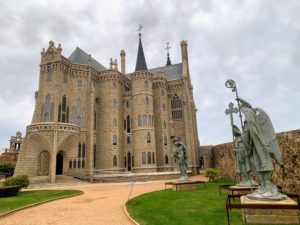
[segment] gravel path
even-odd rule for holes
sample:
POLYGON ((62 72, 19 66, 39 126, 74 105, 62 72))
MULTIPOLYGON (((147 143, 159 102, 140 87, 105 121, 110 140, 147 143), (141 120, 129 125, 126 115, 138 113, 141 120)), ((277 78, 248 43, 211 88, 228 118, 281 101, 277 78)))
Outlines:
MULTIPOLYGON (((132 225, 134 224, 126 215, 124 211, 124 206, 129 197, 130 191, 131 193, 130 198, 145 193, 164 189, 164 181, 156 181, 152 182, 134 183, 133 187, 131 183, 121 183, 99 184, 84 184, 73 186, 63 186, 47 187, 47 189, 77 189, 82 190, 84 194, 75 197, 58 200, 30 208, 22 210, 2 218, 0 218, 0 224, 3 225, 132 225)), ((197 176, 192 179, 198 179, 201 177, 197 176)))

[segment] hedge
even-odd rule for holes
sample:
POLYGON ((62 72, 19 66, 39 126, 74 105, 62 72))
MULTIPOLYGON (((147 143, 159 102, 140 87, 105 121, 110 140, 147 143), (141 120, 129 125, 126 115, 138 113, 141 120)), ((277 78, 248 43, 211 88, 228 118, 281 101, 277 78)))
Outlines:
POLYGON ((4 187, 0 187, 0 197, 9 197, 17 195, 20 189, 20 187, 18 186, 2 186, 4 187))

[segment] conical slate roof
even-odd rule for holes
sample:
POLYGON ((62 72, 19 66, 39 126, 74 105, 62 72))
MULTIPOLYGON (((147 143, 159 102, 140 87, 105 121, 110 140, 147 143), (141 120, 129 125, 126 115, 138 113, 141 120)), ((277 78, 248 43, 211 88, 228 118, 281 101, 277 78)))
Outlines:
POLYGON ((88 54, 78 47, 77 47, 69 57, 68 59, 73 63, 80 64, 89 65, 95 69, 99 71, 103 71, 107 69, 106 68, 93 58, 88 55, 88 54), (90 62, 89 60, 90 58, 90 62))
POLYGON ((136 63, 135 71, 148 70, 147 67, 147 66, 143 50, 141 39, 141 34, 139 34, 139 42, 137 58, 136 63))

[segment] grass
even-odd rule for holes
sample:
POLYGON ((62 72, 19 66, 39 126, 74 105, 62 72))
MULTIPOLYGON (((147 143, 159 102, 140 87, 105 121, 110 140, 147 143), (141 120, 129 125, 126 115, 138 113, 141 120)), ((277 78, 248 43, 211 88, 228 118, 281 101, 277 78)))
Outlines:
MULTIPOLYGON (((205 191, 203 184, 198 185, 198 190, 192 191, 186 191, 176 192, 170 189, 144 194, 136 197, 128 201, 126 205, 127 210, 132 217, 134 219, 142 225, 219 225, 226 225, 227 221, 225 205, 226 197, 226 190, 222 190, 223 196, 219 195, 218 185, 223 184, 234 184, 231 180, 220 179, 213 183, 206 183, 207 187, 205 191)), ((230 212, 231 224, 236 225, 243 225, 241 209, 234 209, 230 212)))
POLYGON ((10 197, 0 198, 0 215, 4 214, 9 211, 18 209, 29 205, 38 203, 49 200, 54 199, 70 196, 82 193, 80 190, 36 190, 34 191, 27 191, 21 192, 16 196, 10 197))

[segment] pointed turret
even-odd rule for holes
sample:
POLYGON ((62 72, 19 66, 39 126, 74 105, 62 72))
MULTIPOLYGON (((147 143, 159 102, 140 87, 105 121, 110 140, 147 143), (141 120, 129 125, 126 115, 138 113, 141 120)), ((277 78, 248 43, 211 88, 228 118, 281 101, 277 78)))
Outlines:
POLYGON ((169 46, 169 42, 167 42, 167 45, 165 50, 167 51, 167 61, 166 66, 168 66, 172 65, 171 62, 169 55, 169 51, 171 47, 169 46))
POLYGON ((141 33, 139 33, 139 44, 137 57, 135 71, 148 70, 147 67, 146 61, 145 58, 143 49, 142 44, 141 37, 141 33))

